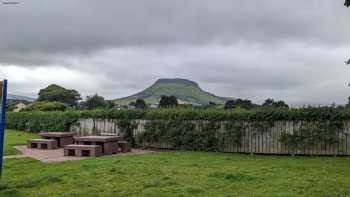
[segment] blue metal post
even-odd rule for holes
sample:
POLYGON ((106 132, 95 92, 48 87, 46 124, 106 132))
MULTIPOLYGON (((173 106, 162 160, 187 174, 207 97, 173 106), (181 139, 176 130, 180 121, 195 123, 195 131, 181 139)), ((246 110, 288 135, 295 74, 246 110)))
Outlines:
POLYGON ((7 98, 7 80, 4 80, 3 83, 3 87, 1 91, 2 91, 2 98, 0 120, 0 177, 2 176, 3 160, 3 155, 4 149, 3 151, 4 146, 4 142, 5 124, 6 104, 7 98))

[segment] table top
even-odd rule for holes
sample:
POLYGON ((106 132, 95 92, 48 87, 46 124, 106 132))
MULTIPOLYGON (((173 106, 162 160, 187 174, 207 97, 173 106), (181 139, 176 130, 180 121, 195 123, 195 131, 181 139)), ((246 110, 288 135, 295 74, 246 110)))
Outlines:
POLYGON ((45 137, 70 137, 74 136, 74 133, 68 132, 43 132, 39 134, 40 136, 45 137))
POLYGON ((57 140, 49 139, 31 139, 30 142, 54 142, 57 140))
POLYGON ((89 148, 96 147, 100 147, 100 145, 81 145, 75 144, 72 144, 64 146, 68 148, 71 147, 71 148, 74 147, 91 147, 89 148))
POLYGON ((82 136, 78 137, 73 137, 75 141, 79 141, 92 142, 108 142, 117 141, 121 139, 121 137, 119 136, 82 136))

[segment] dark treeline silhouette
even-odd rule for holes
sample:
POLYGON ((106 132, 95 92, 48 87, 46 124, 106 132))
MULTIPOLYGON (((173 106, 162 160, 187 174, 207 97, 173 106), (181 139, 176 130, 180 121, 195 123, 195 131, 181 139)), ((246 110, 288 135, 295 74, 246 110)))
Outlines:
POLYGON ((178 102, 176 97, 174 96, 162 96, 159 103, 159 107, 161 108, 165 108, 176 107, 178 106, 178 102))
POLYGON ((262 105, 259 105, 252 102, 251 100, 243 99, 230 100, 225 103, 224 109, 230 109, 237 108, 250 109, 260 107, 265 107, 284 108, 289 108, 289 105, 287 104, 283 101, 276 101, 273 99, 270 98, 266 99, 262 105))

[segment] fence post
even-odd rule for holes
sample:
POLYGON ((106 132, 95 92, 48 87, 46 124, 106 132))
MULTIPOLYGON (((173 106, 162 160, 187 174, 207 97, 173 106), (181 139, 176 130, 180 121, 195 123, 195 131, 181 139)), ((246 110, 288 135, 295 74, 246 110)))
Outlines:
POLYGON ((2 81, 4 82, 0 82, 0 97, 2 97, 2 100, 0 108, 1 108, 0 117, 0 177, 2 176, 3 158, 4 150, 4 141, 5 123, 6 104, 7 98, 7 80, 2 81))

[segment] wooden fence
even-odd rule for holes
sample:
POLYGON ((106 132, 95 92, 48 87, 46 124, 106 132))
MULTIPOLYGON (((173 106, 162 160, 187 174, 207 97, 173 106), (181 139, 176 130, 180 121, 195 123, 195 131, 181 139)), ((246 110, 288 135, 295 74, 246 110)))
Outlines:
MULTIPOLYGON (((312 129, 316 122, 286 121, 275 121, 267 128, 254 127, 247 123, 243 130, 243 133, 239 139, 240 143, 234 142, 225 131, 223 126, 213 132, 215 132, 218 139, 220 138, 218 148, 212 151, 239 153, 262 154, 274 154, 279 155, 283 154, 302 155, 350 155, 350 121, 343 122, 341 129, 328 128, 333 129, 332 134, 338 140, 334 143, 325 143, 325 141, 331 137, 326 134, 313 142, 307 142, 308 138, 303 139, 305 143, 301 144, 296 143, 291 145, 283 142, 282 138, 287 135, 292 136, 300 131, 301 125, 307 125, 307 128, 312 129)), ((120 131, 118 127, 117 120, 105 120, 81 119, 76 124, 71 127, 71 131, 81 135, 88 135, 100 133, 104 133, 120 135, 120 131)), ((202 150, 208 150, 204 147, 192 146, 177 146, 159 141, 157 142, 147 142, 137 143, 138 146, 150 148, 169 149, 202 150)), ((137 136, 145 131, 145 125, 149 120, 132 120, 137 124, 137 128, 134 131, 134 136, 137 136)), ((294 135, 299 141, 303 136, 294 135)), ((222 125, 226 122, 225 121, 221 121, 222 125)), ((323 131, 327 131, 325 127, 323 131)), ((202 121, 194 121, 197 122, 204 122, 202 121)))

